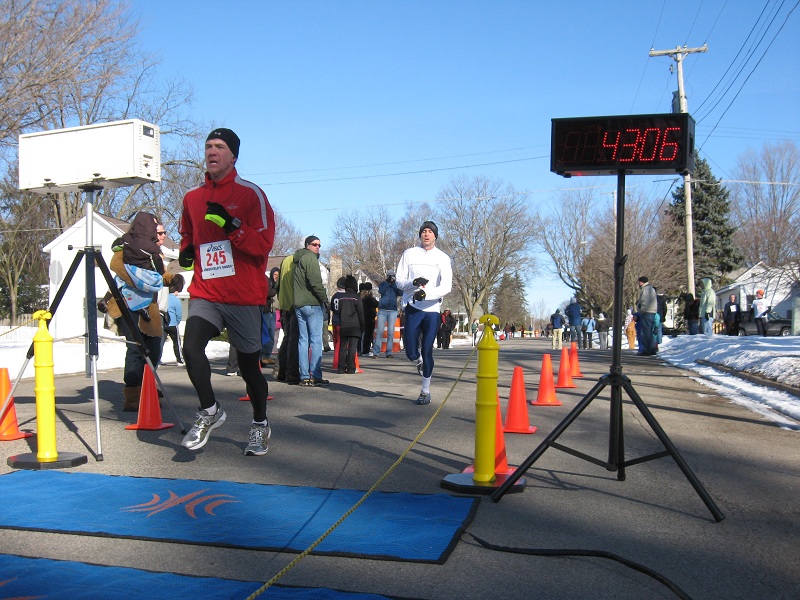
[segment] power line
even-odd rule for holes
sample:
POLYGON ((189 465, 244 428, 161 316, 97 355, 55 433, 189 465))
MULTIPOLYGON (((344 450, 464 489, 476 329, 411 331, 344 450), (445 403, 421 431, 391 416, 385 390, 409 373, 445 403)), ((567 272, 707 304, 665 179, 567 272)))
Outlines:
POLYGON ((468 157, 519 151, 532 149, 529 147, 519 147, 509 149, 486 151, 473 153, 416 159, 397 161, 338 167, 318 168, 266 172, 248 173, 242 175, 249 176, 270 175, 291 174, 325 171, 355 169, 384 166, 388 166, 447 159, 468 157))
POLYGON ((798 0, 786 16, 783 23, 775 34, 767 47, 764 51, 761 57, 742 83, 736 94, 725 109, 704 141, 704 144, 714 132, 717 126, 736 100, 750 78, 761 63, 769 50, 787 23, 789 18, 800 3, 800 0, 798 0))
POLYGON ((420 170, 370 175, 358 175, 345 177, 329 178, 271 183, 262 183, 259 185, 268 186, 291 185, 297 184, 329 182, 377 178, 447 171, 478 167, 490 166, 535 160, 546 158, 549 159, 551 155, 546 155, 501 161, 447 167, 424 169, 420 170))

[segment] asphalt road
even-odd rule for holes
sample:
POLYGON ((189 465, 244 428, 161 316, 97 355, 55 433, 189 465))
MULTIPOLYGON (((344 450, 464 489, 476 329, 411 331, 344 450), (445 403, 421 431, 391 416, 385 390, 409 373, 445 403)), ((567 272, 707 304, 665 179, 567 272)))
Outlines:
MULTIPOLYGON (((551 446, 526 472, 523 492, 506 495, 498 503, 483 495, 475 520, 444 565, 309 555, 282 576, 278 583, 426 599, 543 598, 596 599, 676 598, 676 593, 654 578, 621 563, 598 556, 555 557, 485 549, 470 534, 498 546, 528 550, 561 549, 610 553, 654 571, 694 599, 800 598, 800 519, 800 438, 698 384, 688 374, 651 357, 638 357, 623 351, 623 371, 725 518, 718 524, 671 456, 628 466, 624 482, 616 473, 551 446)), ((449 394, 443 409, 408 455, 380 484, 380 492, 450 493, 440 487, 444 477, 458 473, 473 462, 475 442, 475 358, 459 378, 473 348, 458 346, 436 352, 431 406, 414 406, 420 385, 414 366, 403 357, 362 360, 363 375, 338 375, 325 368, 331 386, 311 389, 270 381, 269 417, 273 432, 268 456, 243 457, 251 414, 249 403, 237 400, 245 392, 242 380, 224 376, 224 360, 214 363, 213 383, 229 419, 202 450, 192 453, 182 448, 179 427, 156 431, 128 431, 123 426, 136 421, 135 413, 122 413, 121 370, 100 373, 102 461, 94 460, 97 447, 91 380, 81 375, 56 377, 57 450, 85 454, 89 461, 73 470, 102 474, 231 481, 367 490, 386 472, 417 436, 449 394)), ((3 553, 262 582, 268 581, 298 555, 293 554, 0 529, 3 553)), ((610 368, 611 351, 580 351, 581 377, 573 389, 556 391, 562 407, 528 407, 529 420, 537 433, 504 435, 509 464, 518 465, 530 455, 610 368)), ((609 457, 610 387, 606 387, 566 429, 557 441, 604 461, 609 457)), ((522 367, 528 400, 535 400, 544 353, 550 353, 548 340, 500 341, 499 395, 505 416, 513 367, 522 367)), ((664 449, 643 416, 623 390, 623 433, 627 460, 664 449)), ((186 428, 193 422, 196 399, 183 367, 165 364, 158 373, 186 428)), ((34 381, 22 381, 14 398, 20 429, 35 429, 34 381)), ((35 438, 0 443, 4 458, 36 450, 35 438)), ((555 378, 561 353, 552 352, 555 378)), ((176 420, 165 406, 163 421, 176 420)), ((322 364, 329 368, 332 356, 327 353, 322 364)), ((13 470, 3 460, 2 473, 13 470)))

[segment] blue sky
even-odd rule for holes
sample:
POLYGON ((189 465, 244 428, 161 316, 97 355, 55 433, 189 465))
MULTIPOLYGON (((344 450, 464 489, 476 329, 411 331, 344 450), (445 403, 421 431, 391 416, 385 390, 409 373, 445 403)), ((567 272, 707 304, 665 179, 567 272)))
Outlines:
MULTIPOLYGON (((408 1, 320 0, 277 1, 131 0, 132 14, 141 18, 141 41, 147 50, 161 57, 163 75, 183 75, 195 88, 194 118, 232 128, 242 139, 238 171, 264 188, 273 205, 304 232, 327 239, 339 211, 383 205, 399 216, 408 202, 433 201, 452 176, 492 176, 531 194, 532 205, 550 206, 559 189, 581 185, 604 185, 610 193, 617 185, 614 177, 564 179, 548 171, 551 118, 669 112, 677 79, 671 58, 649 58, 649 51, 708 45, 708 52, 689 56, 683 63, 689 111, 697 121, 697 144, 718 179, 732 178, 737 157, 768 142, 800 139, 800 11, 797 0, 704 0, 576 2, 412 0, 408 1)), ((547 297, 551 310, 568 297, 568 289, 545 272, 529 286, 529 301, 547 297)), ((655 198, 667 194, 674 177, 641 176, 627 179, 627 186, 640 185, 655 198)))

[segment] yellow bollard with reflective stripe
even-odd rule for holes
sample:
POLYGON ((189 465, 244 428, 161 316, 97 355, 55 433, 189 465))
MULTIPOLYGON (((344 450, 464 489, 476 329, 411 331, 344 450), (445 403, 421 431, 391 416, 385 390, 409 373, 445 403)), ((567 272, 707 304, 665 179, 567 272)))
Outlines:
POLYGON ((477 345, 477 388, 476 392, 475 453, 473 481, 478 482, 491 482, 495 480, 497 397, 497 386, 499 366, 499 351, 500 347, 494 335, 493 325, 499 325, 499 320, 495 315, 488 314, 481 317, 479 321, 484 327, 482 336, 477 345))
POLYGON ((39 462, 53 462, 58 460, 58 453, 56 447, 54 365, 53 354, 53 338, 48 329, 46 322, 52 318, 51 312, 39 310, 32 317, 39 320, 38 330, 33 339, 34 349, 35 387, 38 450, 36 455, 39 462))

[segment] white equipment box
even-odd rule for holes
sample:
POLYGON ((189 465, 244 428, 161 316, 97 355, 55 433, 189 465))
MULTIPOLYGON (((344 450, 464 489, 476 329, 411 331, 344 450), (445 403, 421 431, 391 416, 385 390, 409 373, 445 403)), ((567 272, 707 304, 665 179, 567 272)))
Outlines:
POLYGON ((80 191, 81 186, 94 183, 104 188, 123 187, 161 181, 160 148, 160 132, 158 126, 135 119, 19 135, 19 189, 40 193, 80 191))

